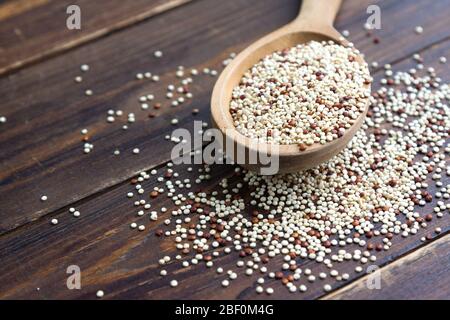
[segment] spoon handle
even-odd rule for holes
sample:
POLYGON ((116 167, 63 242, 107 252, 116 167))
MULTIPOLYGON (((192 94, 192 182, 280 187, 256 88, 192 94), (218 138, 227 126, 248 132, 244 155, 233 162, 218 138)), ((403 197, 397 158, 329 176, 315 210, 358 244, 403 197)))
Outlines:
POLYGON ((298 16, 291 24, 294 27, 305 30, 312 30, 321 31, 322 28, 324 32, 325 31, 334 25, 333 23, 342 2, 342 0, 303 0, 302 3, 300 12, 298 16))

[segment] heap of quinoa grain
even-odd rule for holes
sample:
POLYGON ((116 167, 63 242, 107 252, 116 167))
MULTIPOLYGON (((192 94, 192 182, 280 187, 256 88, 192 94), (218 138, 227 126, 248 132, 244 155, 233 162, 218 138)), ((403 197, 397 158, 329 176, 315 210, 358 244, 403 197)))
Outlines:
POLYGON ((365 109, 370 93, 369 85, 372 81, 367 64, 355 61, 360 52, 351 45, 346 47, 332 42, 322 42, 312 41, 268 55, 244 74, 238 86, 234 88, 230 105, 230 112, 237 130, 247 137, 259 139, 266 142, 280 144, 301 144, 305 148, 316 143, 325 144, 343 135, 365 109))
MULTIPOLYGON (((215 269, 219 275, 218 286, 229 287, 241 276, 255 277, 255 293, 274 294, 274 281, 279 281, 291 292, 306 292, 317 281, 326 293, 336 287, 338 282, 350 279, 352 271, 340 271, 342 262, 354 263, 354 273, 360 273, 376 262, 378 253, 389 250, 398 238, 414 235, 436 218, 441 218, 450 211, 450 186, 443 173, 450 177, 450 170, 446 162, 450 151, 449 135, 450 131, 450 86, 442 83, 431 67, 420 77, 413 68, 408 72, 394 72, 386 65, 385 77, 381 81, 384 86, 370 97, 370 111, 363 127, 341 153, 316 168, 294 174, 263 176, 236 167, 232 176, 223 179, 211 190, 198 191, 197 185, 209 179, 212 169, 207 165, 196 169, 198 174, 193 178, 181 178, 186 167, 178 167, 170 163, 164 168, 141 173, 132 183, 138 194, 138 199, 132 197, 141 221, 146 212, 152 221, 157 220, 159 213, 164 214, 168 209, 145 199, 145 180, 156 180, 158 185, 153 187, 149 197, 169 196, 175 207, 154 233, 164 241, 173 241, 178 252, 159 258, 161 277, 167 277, 170 285, 178 284, 176 272, 168 272, 174 263, 180 268, 189 268, 199 264, 215 269), (431 213, 421 214, 416 208, 430 203, 436 198, 431 213), (236 267, 224 263, 221 257, 229 254, 236 255, 236 267), (246 188, 250 190, 250 200, 240 196, 246 188), (429 183, 436 184, 436 193, 429 191, 429 183), (316 261, 317 265, 311 264, 303 265, 304 260, 316 261)), ((130 224, 133 230, 140 222, 142 227, 149 222, 137 221, 130 224)), ((432 239, 429 232, 421 241, 432 239)), ((193 172, 194 168, 188 167, 186 172, 193 172)))

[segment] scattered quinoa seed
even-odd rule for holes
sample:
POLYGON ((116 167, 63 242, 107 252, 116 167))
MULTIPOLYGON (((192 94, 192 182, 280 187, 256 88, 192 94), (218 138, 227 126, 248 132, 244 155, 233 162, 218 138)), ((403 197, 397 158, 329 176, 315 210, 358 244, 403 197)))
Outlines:
MULTIPOLYGON (((340 138, 369 104, 368 114, 361 129, 341 152, 326 162, 312 169, 290 174, 263 176, 236 166, 233 172, 212 188, 201 188, 201 184, 210 179, 215 168, 206 164, 185 166, 169 162, 165 167, 141 172, 131 180, 127 195, 135 208, 131 219, 145 219, 159 241, 172 241, 176 251, 175 255, 159 257, 160 275, 167 276, 167 264, 188 270, 197 266, 212 268, 217 275, 217 285, 225 288, 242 276, 255 278, 255 293, 273 294, 274 290, 263 285, 278 281, 291 293, 308 291, 306 284, 322 286, 323 292, 331 292, 336 282, 346 281, 372 264, 400 238, 413 236, 447 213, 450 188, 442 177, 450 176, 446 158, 450 151, 448 133, 450 129, 449 85, 442 82, 434 68, 425 68, 421 54, 414 54, 411 61, 418 65, 407 71, 395 71, 392 65, 372 62, 371 68, 378 70, 381 77, 378 90, 370 94, 368 87, 372 80, 367 66, 356 61, 360 53, 351 46, 346 47, 328 42, 311 42, 268 55, 244 74, 239 84, 233 89, 230 113, 237 129, 246 136, 272 143, 293 144, 301 151, 306 151, 311 145, 326 143, 340 138), (226 269, 220 257, 233 254, 237 260, 234 269, 226 269), (348 273, 338 271, 342 262, 354 264, 348 273), (161 207, 156 199, 166 198, 172 204, 161 207), (308 260, 308 268, 303 268, 299 261, 308 260), (416 209, 428 205, 426 213, 416 209), (243 199, 244 190, 248 190, 248 198, 243 199), (154 222, 160 226, 153 231, 154 222)), ((175 81, 168 83, 162 98, 168 97, 167 106, 181 107, 188 102, 192 80, 199 74, 198 70, 180 66, 175 71, 175 81)), ((161 103, 149 103, 156 97, 141 93, 136 99, 143 110, 164 108, 161 103)), ((428 241, 443 230, 434 225, 420 241, 428 241)), ((206 75, 214 76, 219 72, 212 66, 199 69, 206 75)), ((147 230, 142 223, 130 221, 129 228, 147 230)), ((185 143, 181 139, 167 135, 163 138, 174 143, 185 143)), ((145 73, 144 78, 159 81, 159 76, 145 73)), ((128 113, 129 126, 136 120, 135 113, 128 113)), ((179 285, 175 279, 167 283, 172 287, 179 285)), ((107 116, 120 117, 113 109, 107 116)), ((169 123, 176 125, 179 119, 173 118, 169 123)), ((198 150, 190 152, 192 157, 200 154, 198 150)), ((221 63, 227 66, 232 55, 221 63)), ((193 108, 192 115, 200 111, 193 108)))

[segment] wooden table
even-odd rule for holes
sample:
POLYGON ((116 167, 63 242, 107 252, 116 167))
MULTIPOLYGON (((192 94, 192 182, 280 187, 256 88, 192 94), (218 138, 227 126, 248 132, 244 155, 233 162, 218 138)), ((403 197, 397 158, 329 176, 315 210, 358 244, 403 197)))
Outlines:
MULTIPOLYGON (((169 160, 173 144, 164 139, 175 127, 169 124, 173 116, 180 120, 178 127, 192 128, 193 119, 209 121, 209 100, 215 77, 200 75, 193 85, 194 99, 176 108, 170 107, 164 97, 167 84, 174 81, 177 66, 222 69, 222 61, 263 35, 289 22, 299 11, 299 0, 142 0, 128 1, 10 0, 0 4, 0 116, 6 116, 7 122, 0 125, 0 299, 95 299, 97 290, 104 290, 105 298, 154 299, 168 298, 229 299, 252 299, 270 297, 254 293, 256 277, 242 276, 226 290, 220 288, 221 276, 202 265, 185 269, 173 264, 167 268, 181 282, 177 288, 168 288, 169 278, 159 277, 158 258, 175 252, 173 241, 165 241, 153 235, 156 228, 165 228, 163 221, 172 211, 169 199, 154 199, 154 207, 168 206, 169 211, 156 222, 136 216, 136 209, 126 195, 134 187, 128 182, 142 170, 162 169, 169 160), (148 118, 149 111, 140 110, 137 97, 152 92, 162 104, 155 118, 148 118), (67 30, 66 25, 66 7, 74 2, 81 7, 81 30, 67 30), (127 122, 125 116, 110 124, 106 120, 108 109, 118 109, 136 114, 136 121, 125 131, 120 127, 127 122), (81 270, 81 290, 70 290, 66 288, 67 268, 77 264, 81 270), (95 150, 88 154, 83 153, 81 128, 87 128, 95 150), (147 71, 160 75, 161 81, 136 80, 136 73, 147 71), (131 221, 139 221, 147 226, 144 232, 130 229, 131 221), (71 206, 77 208, 82 215, 76 219, 68 211, 71 206), (154 50, 162 50, 164 54, 160 60, 153 57, 154 50), (82 74, 79 67, 88 63, 90 71, 82 74), (83 75, 83 83, 74 83, 74 76, 83 75), (88 97, 83 92, 92 89, 94 94, 88 97), (200 110, 199 115, 192 115, 193 107, 200 110), (40 201, 42 195, 48 195, 48 201, 40 201), (51 219, 58 219, 58 225, 51 225, 51 219), (132 151, 135 147, 141 150, 136 156, 132 151), (121 155, 112 155, 117 147, 121 155)), ((448 83, 450 64, 439 64, 439 56, 450 58, 449 0, 345 0, 335 24, 339 30, 350 30, 350 38, 370 62, 377 61, 380 66, 373 73, 376 80, 381 79, 383 63, 391 63, 395 70, 406 70, 415 64, 410 57, 418 51, 424 57, 425 65, 435 67, 439 76, 448 83), (381 7, 382 28, 369 37, 363 27, 368 15, 365 10, 372 3, 381 7), (415 34, 414 27, 423 25, 423 35, 415 34), (379 38, 380 44, 373 43, 374 36, 379 38)), ((447 211, 443 218, 435 219, 415 236, 406 238, 396 237, 392 249, 378 254, 377 265, 381 267, 382 283, 380 290, 367 290, 365 273, 354 273, 354 264, 339 264, 339 270, 349 272, 350 280, 333 283, 334 292, 324 294, 320 280, 310 285, 306 293, 291 294, 274 280, 275 293, 270 299, 381 299, 450 298, 450 216, 447 211), (433 238, 425 243, 419 239, 427 234, 433 238), (443 230, 439 235, 432 232, 438 225, 443 230)), ((233 171, 229 166, 214 167, 211 180, 203 184, 202 188, 211 188, 233 171)), ((227 255, 219 264, 234 267, 237 256, 227 255)), ((418 210, 423 213, 433 209, 434 202, 418 210)), ((194 173, 181 170, 183 178, 194 177, 194 173)), ((151 180, 146 183, 146 191, 157 183, 151 180)))

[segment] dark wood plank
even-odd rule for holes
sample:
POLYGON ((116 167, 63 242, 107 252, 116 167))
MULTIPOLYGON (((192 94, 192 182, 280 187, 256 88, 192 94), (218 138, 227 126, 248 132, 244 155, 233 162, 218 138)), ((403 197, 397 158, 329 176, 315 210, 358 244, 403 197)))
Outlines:
POLYGON ((93 1, 85 0, 70 1, 66 0, 18 0, 0 4, 0 75, 17 69, 57 54, 111 33, 118 30, 190 1, 191 0, 136 0, 132 1, 110 0, 93 1), (78 5, 81 10, 81 30, 69 30, 66 26, 67 15, 66 10, 69 5, 78 5))
MULTIPOLYGON (((169 159, 171 147, 163 138, 174 129, 168 123, 173 116, 180 118, 180 126, 189 128, 192 124, 192 107, 200 108, 199 119, 209 120, 209 100, 214 78, 202 75, 193 84, 194 100, 178 108, 170 108, 163 97, 165 88, 174 78, 173 73, 177 65, 200 68, 204 66, 220 68, 221 62, 230 52, 239 50, 262 35, 288 22, 296 15, 299 5, 297 0, 268 1, 254 1, 238 0, 228 1, 210 0, 195 2, 174 10, 48 61, 18 72, 0 80, 0 92, 3 102, 0 108, 0 114, 7 116, 8 122, 1 126, 0 145, 2 152, 0 156, 0 232, 5 232, 78 200, 112 186, 134 175, 137 171, 163 163, 169 159), (120 129, 121 124, 106 124, 106 111, 111 108, 137 113, 137 122, 125 132, 120 129), (137 97, 151 91, 164 105, 156 119, 147 119, 147 113, 139 110, 137 97), (87 156, 82 153, 80 129, 87 127, 90 131, 96 150, 87 156), (147 70, 161 75, 163 81, 156 83, 134 80, 136 72, 147 70), (84 74, 85 82, 77 85, 73 81, 82 63, 91 64, 91 72, 84 74), (164 50, 164 59, 156 60, 151 56, 155 48, 164 50), (88 98, 82 94, 88 88, 94 89, 94 96, 88 98), (117 146, 122 152, 118 158, 111 155, 117 146), (137 156, 132 154, 133 147, 140 147, 141 153, 137 156), (50 199, 44 203, 39 200, 44 193, 50 199)), ((385 29, 378 31, 383 45, 375 46, 361 29, 367 17, 366 8, 370 1, 345 1, 337 22, 338 29, 350 29, 352 39, 366 54, 368 60, 388 61, 395 60, 449 36, 444 25, 449 6, 445 6, 446 1, 418 1, 413 4, 418 13, 411 17, 410 1, 380 1, 385 29), (413 30, 419 23, 426 29, 422 36, 416 35, 413 30)))
POLYGON ((366 276, 324 298, 328 299, 368 299, 372 300, 381 299, 411 299, 415 300, 440 299, 450 299, 450 294, 449 290, 450 284, 450 235, 447 235, 417 250, 403 258, 397 260, 378 271, 381 278, 381 284, 380 289, 368 289, 367 285, 367 281, 371 281, 366 276))
MULTIPOLYGON (((118 186, 93 198, 81 201, 73 205, 82 212, 80 218, 73 218, 65 208, 0 237, 0 298, 95 298, 95 292, 100 289, 105 291, 107 298, 155 299, 159 298, 182 299, 194 298, 203 299, 235 298, 248 299, 274 298, 281 299, 317 298, 324 295, 323 286, 324 282, 319 280, 312 284, 307 283, 309 290, 305 293, 290 294, 277 280, 268 282, 275 289, 276 295, 257 295, 254 290, 257 274, 249 278, 241 273, 238 280, 225 290, 220 287, 220 280, 226 276, 215 274, 215 268, 208 269, 203 264, 183 270, 177 262, 172 262, 167 266, 170 276, 163 278, 159 276, 158 259, 165 255, 173 255, 175 251, 173 240, 159 238, 154 235, 156 229, 169 229, 164 224, 164 219, 170 217, 172 206, 167 198, 157 198, 152 204, 155 210, 165 206, 169 210, 155 222, 149 221, 148 216, 136 217, 137 210, 125 195, 135 187, 126 183, 118 186), (65 286, 67 277, 66 268, 73 264, 79 265, 82 271, 82 290, 67 290, 65 286), (147 228, 143 233, 130 229, 129 224, 134 221, 144 224, 147 228), (180 285, 176 288, 168 288, 168 282, 173 278, 179 279, 180 285), (50 218, 57 218, 60 223, 55 226, 50 225, 50 218)), ((439 225, 442 229, 441 236, 450 232, 450 215, 446 214, 440 219, 433 219, 426 229, 421 229, 417 235, 406 238, 395 236, 390 250, 377 253, 377 265, 382 266, 424 245, 420 238, 426 235, 437 236, 433 231, 439 225)), ((449 81, 448 64, 440 65, 437 58, 450 49, 450 40, 431 48, 422 53, 426 65, 435 67, 438 73, 445 81, 449 81)), ((204 191, 216 189, 220 179, 231 175, 234 169, 229 166, 215 166, 212 170, 212 178, 199 186, 204 191)), ((364 275, 355 273, 353 262, 345 262, 334 267, 342 273, 347 272, 350 276, 350 280, 333 283, 333 288, 339 288, 364 275)), ((236 253, 219 257, 217 264, 225 268, 236 270, 235 264, 238 258, 236 253)), ((174 169, 181 174, 177 179, 193 178, 195 174, 187 172, 185 165, 174 169)), ((409 58, 394 66, 395 70, 407 70, 414 64, 409 58)), ((435 205, 435 201, 416 209, 422 214, 430 212, 435 205)), ((301 263, 302 268, 312 267, 317 272, 321 271, 317 264, 308 260, 301 263)), ((152 179, 143 183, 145 190, 150 190, 158 184, 152 175, 152 179)), ((278 258, 269 263, 269 269, 276 271, 282 261, 278 258)), ((434 184, 430 183, 430 192, 434 192, 434 184)), ((446 185, 450 181, 447 176, 443 181, 446 185)), ((230 179, 230 186, 236 180, 230 179)), ((161 167, 159 173, 165 172, 161 167)), ((381 77, 377 72, 376 79, 381 77)))

